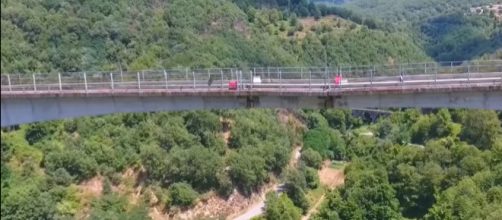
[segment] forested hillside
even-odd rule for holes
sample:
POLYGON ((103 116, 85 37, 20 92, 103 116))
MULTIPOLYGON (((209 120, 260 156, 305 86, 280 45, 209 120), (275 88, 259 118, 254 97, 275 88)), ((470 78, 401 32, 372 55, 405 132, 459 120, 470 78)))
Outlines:
POLYGON ((342 6, 355 12, 353 13, 364 15, 382 22, 391 29, 409 31, 413 33, 414 38, 421 42, 428 55, 438 61, 453 60, 470 60, 481 56, 485 54, 495 53, 498 49, 502 48, 502 23, 496 18, 494 14, 486 13, 481 15, 471 11, 474 7, 483 6, 487 6, 496 2, 492 0, 419 0, 415 1, 399 0, 354 0, 342 6))
POLYGON ((213 192, 224 198, 238 190, 244 195, 249 195, 276 175, 285 181, 286 193, 280 197, 268 196, 264 219, 275 219, 293 215, 294 220, 312 206, 306 197, 307 193, 320 187, 316 170, 320 168, 322 159, 351 161, 345 172, 346 178, 344 187, 328 192, 326 201, 314 219, 390 219, 395 218, 444 219, 462 219, 466 218, 499 219, 502 206, 502 140, 501 115, 491 111, 442 110, 424 114, 416 110, 399 111, 370 125, 342 110, 296 111, 297 118, 305 124, 307 131, 289 121, 280 120, 272 110, 209 111, 178 113, 129 114, 32 124, 13 131, 2 131, 2 219, 77 218, 87 215, 92 219, 145 219, 151 216, 152 207, 175 213, 181 208, 191 207, 213 192), (300 168, 284 170, 295 144, 303 145, 300 168), (103 183, 97 195, 89 191, 86 180, 97 177, 103 183), (139 182, 142 187, 139 198, 131 191, 139 182), (141 177, 131 178, 127 172, 140 173, 141 177), (369 130, 371 135, 363 135, 360 129, 369 130))
POLYGON ((390 117, 382 119, 372 127, 376 137, 346 137, 346 148, 339 151, 339 157, 344 157, 352 162, 345 170, 346 180, 344 187, 331 192, 327 202, 315 219, 400 219, 404 218, 423 219, 499 219, 502 215, 502 200, 500 196, 502 188, 502 132, 500 115, 489 111, 468 111, 460 110, 450 111, 442 109, 430 114, 421 114, 414 110, 395 113, 390 117))
MULTIPOLYGON (((223 219, 237 210, 242 212, 248 202, 271 186, 281 184, 283 192, 267 194, 264 212, 258 219, 299 219, 308 213, 314 219, 499 219, 502 215, 502 112, 476 110, 436 110, 396 109, 376 122, 354 117, 349 110, 334 109, 312 110, 294 110, 251 109, 243 110, 118 114, 30 124, 1 129, 1 219, 150 219, 179 218, 223 219), (326 165, 345 164, 345 186, 335 189, 322 185, 319 174, 326 165), (216 200, 233 209, 224 210, 212 205, 216 200), (315 209, 318 198, 325 198, 317 213, 315 209)), ((449 60, 501 58, 501 24, 487 14, 474 14, 468 9, 491 1, 457 0, 352 0, 326 6, 303 0, 139 0, 52 0, 42 1, 20 0, 1 0, 1 73, 70 72, 74 71, 159 69, 177 67, 203 68, 208 67, 290 66, 329 66, 449 60)))
POLYGON ((293 144, 301 139, 301 134, 286 124, 280 123, 272 110, 261 111, 255 110, 242 111, 166 113, 152 114, 131 114, 41 123, 23 126, 19 130, 8 132, 2 131, 2 194, 1 213, 2 219, 45 219, 77 217, 89 214, 91 219, 121 219, 126 217, 130 219, 147 219, 146 205, 164 207, 166 210, 193 206, 200 194, 213 191, 226 198, 236 189, 247 195, 261 187, 264 183, 269 182, 271 173, 280 173, 288 161, 293 144), (129 169, 142 173, 145 179, 141 180, 145 191, 141 193, 142 197, 134 204, 128 194, 123 188, 132 188, 131 184, 138 180, 128 178, 122 174, 129 169), (92 195, 82 192, 80 183, 96 176, 105 178, 101 196, 92 202, 92 195), (230 132, 232 136, 224 138, 223 132, 230 132))
POLYGON ((486 5, 495 2, 492 0, 419 0, 415 1, 401 0, 353 0, 342 6, 366 15, 376 17, 388 23, 400 26, 411 26, 419 23, 431 18, 456 12, 469 12, 471 7, 486 5))
POLYGON ((311 32, 308 38, 300 39, 286 34, 303 28, 297 25, 298 17, 275 8, 250 8, 242 9, 232 2, 227 0, 209 1, 205 0, 187 1, 178 0, 168 1, 67 1, 60 0, 35 2, 27 0, 15 1, 3 0, 1 6, 1 23, 2 27, 1 44, 1 73, 14 72, 40 72, 106 70, 130 70, 184 66, 193 67, 272 66, 322 65, 384 63, 390 58, 398 62, 406 62, 419 61, 428 59, 424 52, 405 35, 377 30, 371 30, 356 24, 348 25, 349 28, 333 26, 311 32))

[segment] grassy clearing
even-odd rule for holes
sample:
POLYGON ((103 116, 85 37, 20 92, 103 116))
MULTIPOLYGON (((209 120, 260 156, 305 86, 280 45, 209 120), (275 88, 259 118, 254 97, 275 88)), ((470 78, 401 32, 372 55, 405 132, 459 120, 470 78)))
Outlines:
POLYGON ((363 126, 354 130, 353 131, 354 134, 358 136, 370 136, 370 137, 374 135, 373 133, 368 126, 363 126))
POLYGON ((347 164, 347 162, 345 161, 332 161, 330 165, 330 168, 337 169, 343 169, 347 164))
POLYGON ((309 190, 306 196, 308 200, 311 207, 313 207, 325 193, 326 191, 326 187, 324 186, 319 186, 318 188, 311 190, 309 190))

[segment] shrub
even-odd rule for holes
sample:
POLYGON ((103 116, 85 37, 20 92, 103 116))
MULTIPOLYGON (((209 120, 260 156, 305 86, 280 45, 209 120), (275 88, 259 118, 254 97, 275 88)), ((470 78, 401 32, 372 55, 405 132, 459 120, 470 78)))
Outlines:
POLYGON ((317 188, 320 184, 320 181, 319 176, 316 169, 310 168, 311 167, 306 167, 304 170, 304 174, 307 184, 308 188, 313 189, 317 188))
POLYGON ((171 202, 173 205, 182 206, 190 206, 194 205, 195 201, 198 197, 198 193, 192 189, 192 188, 189 184, 182 182, 180 183, 176 183, 172 184, 169 188, 169 197, 171 198, 171 202))
POLYGON ((310 148, 316 151, 324 158, 339 159, 343 159, 345 156, 345 144, 341 134, 337 131, 329 128, 317 128, 307 132, 304 136, 304 145, 305 149, 310 148))
POLYGON ((317 169, 321 168, 322 162, 322 156, 316 151, 311 148, 308 148, 302 151, 301 159, 305 164, 307 166, 312 167, 317 169))

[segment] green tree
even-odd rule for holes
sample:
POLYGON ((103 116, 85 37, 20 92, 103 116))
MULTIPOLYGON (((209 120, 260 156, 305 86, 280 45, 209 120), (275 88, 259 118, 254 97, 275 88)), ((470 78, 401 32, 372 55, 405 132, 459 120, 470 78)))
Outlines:
POLYGON ((9 190, 2 189, 2 198, 1 213, 2 219, 53 219, 55 216, 55 202, 53 197, 47 192, 41 192, 39 188, 32 183, 30 184, 24 184, 10 188, 9 190))
POLYGON ((325 117, 328 122, 329 126, 334 129, 336 129, 343 133, 348 129, 356 128, 357 127, 361 125, 362 123, 361 119, 352 116, 352 114, 350 110, 344 109, 328 109, 320 111, 322 112, 320 113, 325 117))
MULTIPOLYGON (((286 172, 285 184, 284 185, 288 197, 292 200, 294 205, 301 208, 304 214, 308 211, 309 206, 310 206, 305 194, 305 190, 308 188, 308 183, 304 171, 295 169, 291 169, 286 172)), ((310 183, 312 185, 312 179, 310 183)))
POLYGON ((97 171, 97 163, 93 158, 89 157, 82 152, 78 150, 66 150, 68 151, 54 152, 48 153, 43 162, 46 169, 50 172, 54 172, 60 168, 64 168, 75 180, 81 181, 89 178, 95 175, 97 171))
POLYGON ((464 140, 476 146, 481 149, 489 149, 496 144, 496 140, 502 133, 502 129, 500 121, 499 121, 496 113, 492 111, 480 110, 476 110, 464 115, 461 123, 463 126, 460 137, 464 140))
POLYGON ((53 173, 49 173, 51 180, 52 181, 56 184, 60 185, 67 186, 71 184, 73 180, 73 177, 67 172, 65 168, 57 168, 53 173))
POLYGON ((314 189, 320 186, 320 181, 319 176, 317 170, 309 167, 306 167, 303 172, 304 172, 305 177, 308 188, 313 189, 314 189))
POLYGON ((56 122, 48 122, 46 123, 34 123, 28 126, 27 126, 26 130, 25 137, 28 142, 28 143, 33 144, 43 139, 52 135, 57 131, 57 127, 58 123, 56 122))
POLYGON ((191 112, 186 115, 185 118, 187 130, 192 134, 197 136, 201 139, 203 146, 210 147, 207 140, 209 135, 220 132, 222 128, 219 117, 215 114, 211 112, 207 111, 200 111, 198 112, 191 112))
POLYGON ((311 113, 307 113, 306 122, 307 120, 307 125, 309 129, 322 128, 327 127, 328 125, 328 121, 320 114, 316 112, 309 112, 311 113))
POLYGON ((473 181, 469 179, 465 179, 460 182, 458 186, 453 187, 447 190, 440 195, 436 204, 430 209, 428 215, 427 213, 426 219, 462 219, 466 218, 471 219, 478 218, 482 218, 483 214, 483 210, 482 207, 487 203, 486 199, 483 194, 473 181))
POLYGON ((311 148, 307 148, 301 152, 301 160, 308 166, 317 169, 321 168, 322 164, 322 156, 316 151, 311 148))
POLYGON ((430 120, 432 120, 430 116, 423 116, 412 126, 411 131, 412 135, 411 140, 413 143, 420 144, 424 144, 425 141, 431 138, 430 135, 431 127, 433 122, 430 120))
POLYGON ((293 202, 284 194, 279 196, 272 192, 267 194, 266 198, 265 207, 265 218, 268 220, 282 219, 287 220, 297 220, 301 218, 301 210, 293 205, 293 202))
POLYGON ((306 149, 310 148, 318 152, 323 158, 342 159, 345 157, 345 144, 341 134, 338 132, 329 128, 317 128, 309 131, 304 135, 304 146, 306 149))
POLYGON ((213 188, 217 188, 218 184, 217 173, 223 172, 223 158, 213 151, 209 149, 198 146, 187 149, 181 149, 175 148, 171 150, 169 155, 167 158, 165 178, 174 182, 187 182, 197 189, 204 190, 213 188), (191 164, 188 167, 187 164, 191 164))
POLYGON ((245 194, 249 194, 265 181, 267 176, 265 168, 266 165, 264 159, 260 157, 252 155, 232 154, 229 159, 230 173, 229 171, 230 176, 234 182, 245 194))
POLYGON ((148 174, 148 177, 154 180, 161 181, 165 179, 167 168, 167 160, 168 156, 166 152, 159 147, 152 145, 146 145, 141 149, 140 156, 142 162, 148 174))
POLYGON ((379 138, 384 139, 389 138, 393 133, 393 131, 398 127, 394 124, 392 122, 389 118, 382 118, 384 119, 380 119, 377 124, 377 129, 376 134, 379 138))
POLYGON ((395 219, 400 218, 399 207, 399 203, 395 196, 395 191, 388 182, 385 171, 380 169, 370 170, 359 170, 365 168, 363 164, 355 164, 350 170, 346 179, 345 185, 341 190, 328 196, 328 202, 326 207, 320 211, 319 216, 321 216, 338 219, 395 219), (361 168, 356 168, 361 165, 361 168))
POLYGON ((89 219, 95 220, 102 219, 110 220, 117 219, 135 220, 144 219, 151 219, 148 215, 147 209, 144 204, 141 204, 134 206, 131 208, 128 207, 128 203, 126 198, 121 196, 114 193, 110 193, 102 196, 102 197, 93 201, 91 205, 91 209, 89 219))
POLYGON ((289 186, 296 186, 303 190, 307 188, 307 183, 306 179, 305 174, 302 170, 289 168, 291 169, 286 170, 285 175, 285 182, 286 188, 289 186))
POLYGON ((185 206, 190 206, 194 205, 196 200, 198 196, 198 193, 192 189, 192 188, 189 184, 182 182, 178 183, 176 183, 172 184, 169 188, 169 196, 171 199, 173 205, 187 207, 185 206))
POLYGON ((432 131, 431 131, 434 135, 436 137, 451 137, 456 138, 459 134, 461 129, 461 125, 459 124, 453 123, 451 116, 451 115, 447 109, 440 109, 435 115, 435 120, 433 124, 431 126, 432 131))

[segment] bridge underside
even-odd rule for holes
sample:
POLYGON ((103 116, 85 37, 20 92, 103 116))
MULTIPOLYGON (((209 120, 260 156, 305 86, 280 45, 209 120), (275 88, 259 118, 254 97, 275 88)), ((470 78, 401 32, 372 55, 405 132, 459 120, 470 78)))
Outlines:
POLYGON ((284 95, 243 94, 230 96, 171 96, 155 95, 143 96, 139 95, 105 96, 71 96, 1 98, 1 127, 27 123, 59 119, 109 114, 113 113, 138 112, 174 111, 187 110, 210 109, 259 108, 372 108, 397 108, 401 107, 434 108, 465 108, 502 110, 502 91, 498 90, 493 91, 469 91, 429 92, 398 94, 352 94, 342 95, 330 94, 302 96, 284 95))

